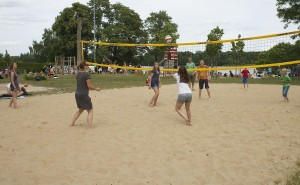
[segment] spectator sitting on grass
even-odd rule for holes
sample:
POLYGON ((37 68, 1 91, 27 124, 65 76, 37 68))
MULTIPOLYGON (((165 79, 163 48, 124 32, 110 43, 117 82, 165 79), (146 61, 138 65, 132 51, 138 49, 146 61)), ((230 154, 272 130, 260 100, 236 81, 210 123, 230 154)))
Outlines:
MULTIPOLYGON (((0 97, 0 98, 11 97, 12 97, 13 94, 12 93, 10 89, 10 87, 11 83, 9 83, 6 87, 7 94, 6 92, 6 94, 2 94, 0 97)), ((20 91, 17 93, 17 97, 24 96, 32 96, 32 94, 28 93, 24 87, 22 87, 20 91)))

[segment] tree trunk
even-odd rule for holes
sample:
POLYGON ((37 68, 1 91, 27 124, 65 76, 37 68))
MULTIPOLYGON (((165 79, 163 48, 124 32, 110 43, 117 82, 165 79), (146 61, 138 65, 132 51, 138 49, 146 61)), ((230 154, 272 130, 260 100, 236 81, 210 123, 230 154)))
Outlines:
POLYGON ((82 54, 82 50, 83 48, 82 49, 81 37, 82 23, 82 19, 80 16, 77 21, 77 66, 79 65, 83 57, 82 54))

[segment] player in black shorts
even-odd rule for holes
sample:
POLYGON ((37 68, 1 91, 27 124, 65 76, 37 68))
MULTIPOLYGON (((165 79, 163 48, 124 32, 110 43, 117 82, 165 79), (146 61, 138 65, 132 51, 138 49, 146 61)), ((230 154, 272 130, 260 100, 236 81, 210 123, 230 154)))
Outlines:
MULTIPOLYGON (((199 85, 199 100, 201 97, 202 91, 205 85, 205 89, 207 90, 207 93, 209 97, 210 100, 211 97, 209 88, 209 84, 208 81, 209 81, 211 77, 210 78, 210 74, 208 70, 200 70, 202 71, 198 71, 199 85)), ((198 66, 198 69, 208 68, 208 66, 204 65, 204 60, 201 60, 200 62, 200 66, 198 66)))

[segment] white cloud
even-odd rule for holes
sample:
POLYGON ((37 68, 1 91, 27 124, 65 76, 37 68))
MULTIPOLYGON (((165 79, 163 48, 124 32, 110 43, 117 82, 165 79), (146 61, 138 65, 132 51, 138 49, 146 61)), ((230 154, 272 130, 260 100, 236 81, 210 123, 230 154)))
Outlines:
POLYGON ((0 41, 0 46, 13 46, 18 45, 21 43, 17 41, 0 41))
POLYGON ((46 21, 45 17, 44 19, 40 17, 33 14, 27 13, 15 13, 13 14, 4 14, 0 15, 0 24, 7 25, 21 25, 33 23, 37 23, 46 21))
POLYGON ((24 5, 24 3, 19 0, 1 0, 0 3, 0 8, 10 8, 19 7, 24 5))
MULTIPOLYGON (((146 19, 151 12, 157 12, 161 10, 166 10, 173 19, 173 21, 179 25, 179 30, 180 38, 177 42, 186 42, 205 41, 210 30, 218 26, 224 30, 225 34, 223 37, 225 39, 236 38, 239 33, 243 37, 247 37, 275 33, 296 30, 297 26, 290 26, 287 31, 283 29, 284 25, 276 15, 276 2, 273 0, 190 0, 183 1, 165 0, 109 0, 113 3, 119 2, 129 7, 139 13, 142 19, 146 19)), ((40 40, 42 36, 44 28, 51 28, 56 16, 65 8, 71 6, 71 4, 78 1, 85 4, 90 0, 0 0, 0 41, 9 40, 17 45, 0 45, 0 54, 7 48, 12 55, 17 55, 23 52, 28 52, 28 46, 30 46, 33 40, 40 40)))

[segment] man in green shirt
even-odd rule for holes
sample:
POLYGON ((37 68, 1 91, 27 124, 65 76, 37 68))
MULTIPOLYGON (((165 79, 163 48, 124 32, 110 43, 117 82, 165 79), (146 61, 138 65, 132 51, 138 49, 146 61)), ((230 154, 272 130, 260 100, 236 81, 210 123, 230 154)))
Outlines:
MULTIPOLYGON (((189 77, 190 79, 189 86, 192 90, 192 91, 196 90, 194 89, 195 77, 195 73, 196 75, 195 71, 188 71, 189 77)), ((188 62, 185 67, 187 68, 185 69, 195 69, 196 67, 195 63, 193 63, 193 61, 192 57, 189 57, 188 62)))
POLYGON ((283 68, 281 71, 281 81, 283 85, 283 89, 282 93, 283 91, 284 102, 289 102, 288 95, 287 97, 290 85, 291 79, 287 74, 287 72, 286 68, 283 68))

